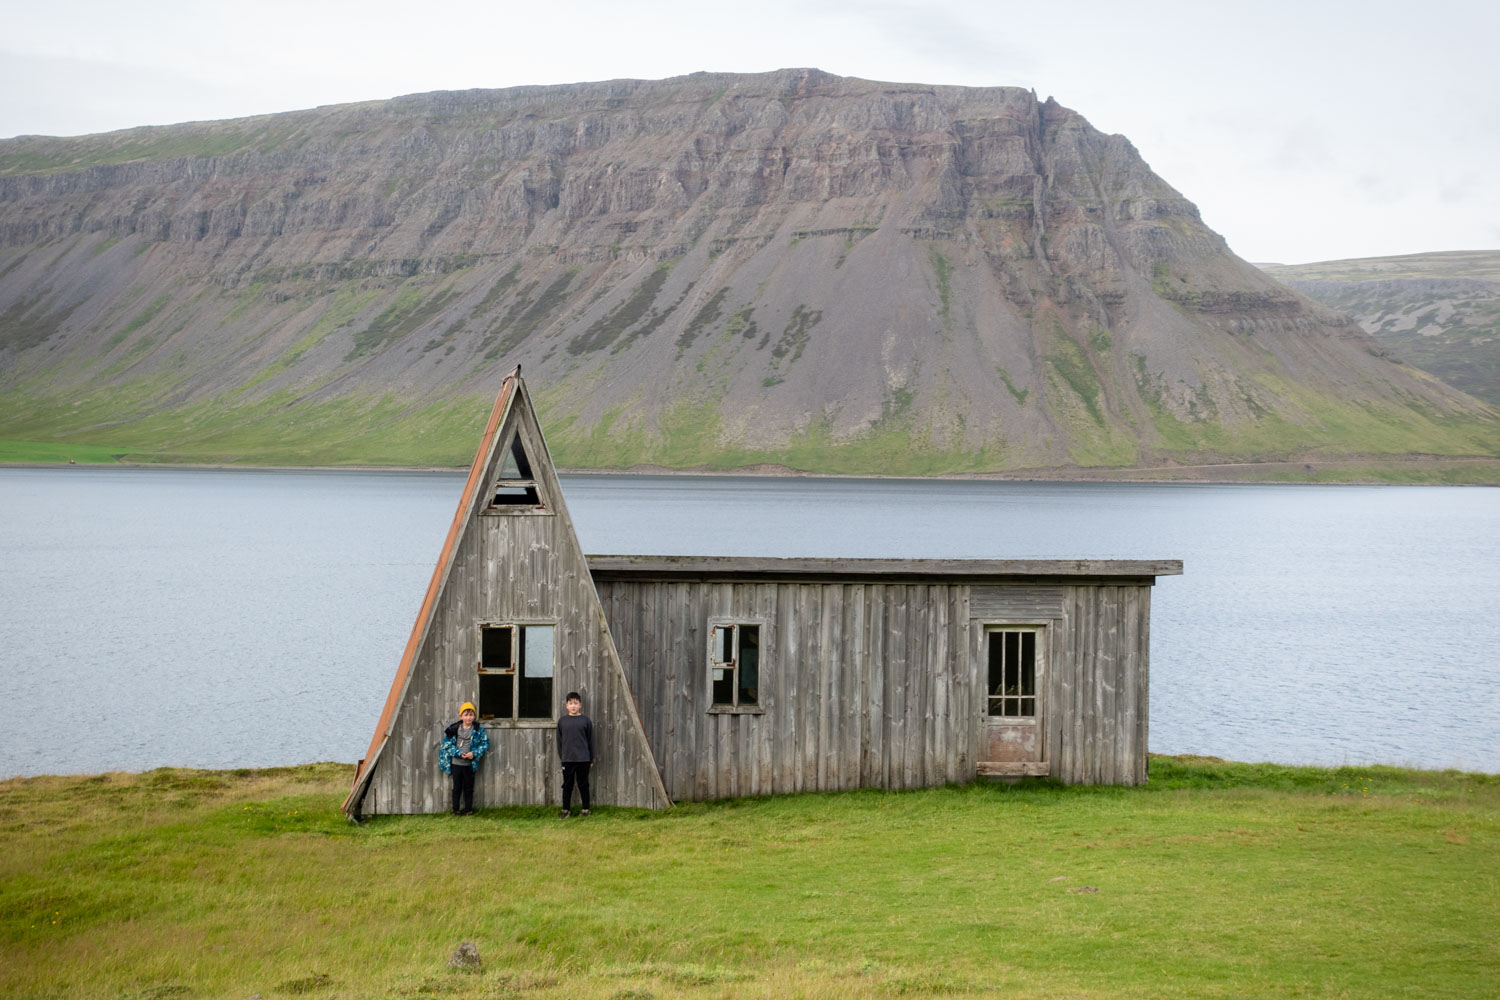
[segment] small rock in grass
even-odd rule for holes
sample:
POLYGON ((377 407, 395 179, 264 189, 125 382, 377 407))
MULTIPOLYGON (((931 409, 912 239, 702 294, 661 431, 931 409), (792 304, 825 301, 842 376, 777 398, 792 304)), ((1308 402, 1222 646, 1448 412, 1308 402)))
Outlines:
POLYGON ((1085 885, 1069 889, 1069 892, 1074 893, 1096 893, 1099 891, 1096 887, 1085 885))
POLYGON ((460 942, 458 948, 448 961, 448 966, 451 968, 471 970, 481 968, 481 959, 476 944, 469 941, 460 942))

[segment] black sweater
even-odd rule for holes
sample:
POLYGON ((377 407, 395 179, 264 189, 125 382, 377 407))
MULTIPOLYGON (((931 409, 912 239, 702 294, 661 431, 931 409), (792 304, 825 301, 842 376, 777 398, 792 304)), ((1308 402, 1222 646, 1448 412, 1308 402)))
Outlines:
POLYGON ((564 715, 559 718, 557 726, 557 745, 560 761, 564 763, 592 763, 594 759, 592 722, 588 717, 581 714, 577 716, 564 715))

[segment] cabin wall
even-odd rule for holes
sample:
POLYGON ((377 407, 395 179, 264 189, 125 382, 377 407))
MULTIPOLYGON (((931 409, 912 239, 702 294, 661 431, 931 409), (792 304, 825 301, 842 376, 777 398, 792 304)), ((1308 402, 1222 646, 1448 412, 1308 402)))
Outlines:
POLYGON ((1142 783, 1145 779, 1148 586, 975 587, 949 583, 848 583, 672 581, 604 578, 596 586, 668 793, 675 801, 861 787, 912 788, 973 780, 982 747, 986 681, 981 650, 985 623, 1046 625, 1048 634, 1043 740, 1052 775, 1068 783, 1142 783), (710 713, 708 627, 713 616, 763 621, 760 715, 710 713))
POLYGON ((1046 735, 1052 776, 1068 784, 1145 784, 1147 777, 1150 585, 1069 586, 1065 614, 1054 630, 1054 664, 1050 665, 1047 688, 1051 724, 1046 735))
POLYGON ((680 800, 862 787, 913 788, 973 779, 979 698, 973 670, 956 670, 967 624, 966 587, 936 584, 599 581, 599 594, 669 795, 680 800), (708 621, 716 616, 763 621, 759 700, 762 714, 714 714, 709 711, 708 621))

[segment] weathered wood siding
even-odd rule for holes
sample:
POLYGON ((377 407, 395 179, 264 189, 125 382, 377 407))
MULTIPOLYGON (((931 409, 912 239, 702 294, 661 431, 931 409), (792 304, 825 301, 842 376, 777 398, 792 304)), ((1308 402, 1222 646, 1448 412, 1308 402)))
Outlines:
MULTIPOLYGON (((443 727, 454 720, 463 701, 478 701, 479 622, 488 621, 555 623, 554 719, 508 723, 485 722, 490 746, 476 773, 475 806, 559 803, 561 773, 555 745, 555 718, 568 691, 579 690, 595 729, 597 763, 591 778, 593 798, 598 803, 660 808, 668 806, 602 617, 584 556, 578 547, 551 465, 526 403, 514 417, 552 513, 475 513, 461 538, 398 711, 363 802, 363 814, 440 812, 449 809, 451 781, 437 766, 443 727)), ((509 441, 509 432, 502 429, 492 467, 509 441)))
POLYGON ((912 788, 972 779, 974 771, 976 696, 973 671, 954 669, 967 625, 966 587, 921 584, 599 581, 599 593, 669 794, 677 800, 861 787, 912 788), (762 621, 759 714, 711 713, 706 629, 711 616, 762 621))
POLYGON ((1141 585, 1070 586, 1065 616, 1052 630, 1053 653, 1047 685, 1050 724, 1046 737, 1052 776, 1071 784, 1144 784, 1147 776, 1147 703, 1150 587, 1141 585))
POLYGON ((981 649, 986 623, 1047 626, 1043 739, 1051 774, 1066 782, 1136 784, 1145 780, 1148 585, 978 586, 956 583, 829 582, 643 579, 600 574, 598 593, 667 790, 674 800, 870 787, 910 788, 973 780, 983 750, 986 668, 981 649), (715 617, 762 621, 759 714, 712 713, 706 630, 715 617))

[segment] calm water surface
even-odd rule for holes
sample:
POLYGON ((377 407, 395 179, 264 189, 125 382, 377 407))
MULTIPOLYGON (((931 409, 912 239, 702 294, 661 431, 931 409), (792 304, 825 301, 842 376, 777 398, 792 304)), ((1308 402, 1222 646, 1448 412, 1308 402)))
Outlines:
MULTIPOLYGON (((1464 488, 1067 484, 566 476, 566 498, 586 552, 794 556, 1182 558, 1186 575, 1160 580, 1152 598, 1151 750, 1298 763, 1379 762, 1500 771, 1500 490, 1464 488)), ((457 501, 462 475, 443 473, 68 468, 0 470, 0 776, 177 766, 254 766, 359 757, 369 739, 457 501)))

